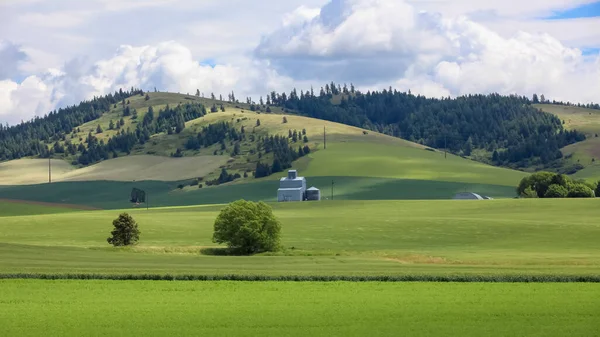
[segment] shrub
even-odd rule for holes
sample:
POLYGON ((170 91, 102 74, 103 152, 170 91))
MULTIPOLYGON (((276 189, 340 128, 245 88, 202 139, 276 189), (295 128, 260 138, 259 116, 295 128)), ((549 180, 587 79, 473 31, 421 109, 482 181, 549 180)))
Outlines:
POLYGON ((521 197, 526 198, 538 198, 537 192, 530 186, 529 185, 520 195, 521 197))
POLYGON ((568 193, 568 197, 571 198, 593 198, 594 196, 594 191, 588 186, 584 184, 580 183, 575 183, 570 186, 568 193))
POLYGON ((126 213, 122 213, 118 218, 113 221, 114 230, 111 233, 111 237, 107 238, 107 242, 115 246, 126 246, 134 244, 138 242, 140 233, 138 226, 136 222, 130 215, 126 213))
POLYGON ((562 186, 557 184, 552 184, 554 185, 550 185, 545 195, 543 196, 546 198, 566 198, 569 192, 566 188, 562 186))
POLYGON ((213 242, 221 244, 225 243, 231 249, 237 253, 246 254, 253 254, 263 252, 279 250, 280 246, 279 242, 281 226, 280 222, 274 217, 271 207, 263 202, 255 202, 239 200, 230 204, 223 209, 218 216, 214 224, 213 242))

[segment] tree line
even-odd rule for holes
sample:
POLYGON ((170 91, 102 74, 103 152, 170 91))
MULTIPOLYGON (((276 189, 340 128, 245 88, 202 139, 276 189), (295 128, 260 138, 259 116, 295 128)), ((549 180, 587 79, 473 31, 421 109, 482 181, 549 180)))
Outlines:
POLYGON ((560 148, 573 143, 585 140, 585 135, 578 131, 568 131, 563 128, 563 122, 556 116, 541 111, 532 106, 532 100, 523 96, 502 96, 498 94, 461 96, 456 98, 428 98, 408 92, 400 92, 391 88, 380 91, 370 91, 363 93, 352 87, 331 83, 324 86, 316 95, 313 89, 307 92, 292 90, 289 94, 272 92, 267 97, 267 104, 272 104, 302 115, 341 123, 387 134, 436 148, 444 148, 453 153, 469 157, 474 149, 485 149, 490 155, 490 160, 496 165, 516 167, 527 167, 540 164, 546 165, 563 157, 560 148))

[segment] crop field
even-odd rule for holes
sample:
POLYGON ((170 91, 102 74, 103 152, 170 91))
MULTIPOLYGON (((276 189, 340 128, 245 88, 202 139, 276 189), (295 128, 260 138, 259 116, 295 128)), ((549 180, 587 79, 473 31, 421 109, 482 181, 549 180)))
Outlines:
POLYGON ((251 282, 84 281, 0 280, 0 336, 128 335, 161 336, 168 335, 259 336, 396 336, 400 335, 425 336, 597 336, 600 318, 600 291, 596 284, 531 284, 381 283, 251 282))
POLYGON ((600 246, 596 243, 600 234, 599 213, 594 200, 539 200, 450 201, 328 201, 319 203, 273 204, 275 215, 281 220, 283 252, 249 257, 218 256, 218 248, 211 240, 214 221, 222 205, 129 210, 139 224, 142 233, 139 244, 134 248, 114 249, 105 242, 112 228, 111 222, 121 211, 82 211, 58 214, 9 216, 0 215, 0 273, 89 273, 122 274, 135 273, 286 275, 395 275, 418 274, 451 275, 463 274, 492 275, 510 274, 545 275, 598 275, 600 271, 600 246))

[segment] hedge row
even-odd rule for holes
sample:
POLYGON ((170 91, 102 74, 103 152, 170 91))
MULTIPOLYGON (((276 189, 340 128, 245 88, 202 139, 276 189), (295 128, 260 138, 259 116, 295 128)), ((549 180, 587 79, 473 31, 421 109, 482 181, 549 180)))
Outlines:
POLYGON ((549 282, 556 283, 575 282, 600 283, 600 275, 579 276, 571 275, 490 275, 486 276, 478 275, 408 275, 386 276, 277 276, 255 275, 182 275, 134 274, 113 275, 107 274, 44 274, 17 273, 13 274, 0 274, 0 279, 31 279, 54 280, 145 280, 168 281, 279 281, 302 282, 333 282, 337 281, 360 282, 496 282, 519 283, 542 283, 549 282))

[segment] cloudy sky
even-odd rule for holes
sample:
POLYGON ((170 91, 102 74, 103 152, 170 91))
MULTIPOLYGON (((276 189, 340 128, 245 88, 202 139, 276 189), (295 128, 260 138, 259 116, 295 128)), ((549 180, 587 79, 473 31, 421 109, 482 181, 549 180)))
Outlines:
POLYGON ((137 87, 191 93, 198 89, 205 93, 225 94, 233 89, 238 97, 258 97, 274 90, 306 89, 313 85, 317 88, 330 81, 353 83, 360 89, 380 89, 388 86, 436 97, 491 92, 524 94, 544 93, 547 98, 587 103, 600 101, 600 2, 585 0, 269 0, 258 1, 237 0, 0 0, 0 122, 15 123, 120 88, 137 87))

